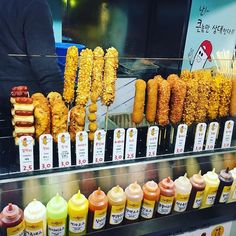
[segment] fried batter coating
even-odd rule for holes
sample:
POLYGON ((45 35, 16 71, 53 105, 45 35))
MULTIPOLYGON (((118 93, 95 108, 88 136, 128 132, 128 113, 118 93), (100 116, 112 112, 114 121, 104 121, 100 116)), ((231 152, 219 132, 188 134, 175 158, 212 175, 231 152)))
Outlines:
POLYGON ((93 103, 89 105, 89 111, 90 113, 94 113, 97 112, 97 104, 95 103, 93 103))
POLYGON ((193 78, 193 74, 188 70, 183 70, 181 73, 180 77, 183 81, 187 82, 193 78))
POLYGON ((96 131, 98 127, 96 123, 97 122, 90 122, 89 125, 89 127, 88 127, 91 132, 95 132, 96 131))

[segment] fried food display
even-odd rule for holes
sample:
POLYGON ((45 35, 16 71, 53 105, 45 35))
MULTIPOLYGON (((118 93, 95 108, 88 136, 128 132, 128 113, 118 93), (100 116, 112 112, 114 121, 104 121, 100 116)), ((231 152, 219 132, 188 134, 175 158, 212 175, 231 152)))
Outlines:
POLYGON ((109 106, 114 102, 115 96, 115 83, 117 78, 118 58, 118 51, 113 47, 112 47, 108 49, 105 55, 105 59, 104 76, 103 85, 102 104, 108 106, 109 106))
POLYGON ((79 59, 78 48, 74 46, 72 46, 67 49, 66 62, 64 76, 64 85, 63 96, 64 100, 68 103, 72 103, 74 100, 74 92, 75 82, 77 74, 78 64, 79 59))
POLYGON ((48 98, 51 109, 51 120, 52 128, 51 126, 52 134, 53 138, 56 143, 58 139, 58 134, 65 132, 67 132, 68 111, 68 109, 62 99, 62 97, 59 93, 55 92, 50 92, 47 97, 48 98))
POLYGON ((232 79, 232 92, 231 96, 230 109, 230 115, 234 117, 236 116, 236 77, 235 77, 233 78, 232 79))
POLYGON ((135 124, 139 124, 142 122, 144 115, 145 96, 146 92, 146 83, 144 80, 138 79, 135 84, 135 94, 134 103, 133 107, 132 120, 135 124))
POLYGON ((50 109, 49 104, 47 99, 43 94, 39 93, 36 93, 32 95, 32 96, 34 108, 35 126, 35 135, 37 139, 38 139, 40 135, 45 134, 50 134, 51 121, 50 114, 50 109))

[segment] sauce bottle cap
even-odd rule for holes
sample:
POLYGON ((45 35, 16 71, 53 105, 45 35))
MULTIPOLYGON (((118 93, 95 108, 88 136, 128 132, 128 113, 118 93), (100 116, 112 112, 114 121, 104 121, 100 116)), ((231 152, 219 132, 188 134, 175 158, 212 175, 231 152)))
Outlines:
POLYGON ((123 201, 127 198, 126 197, 124 190, 118 185, 114 187, 107 193, 109 194, 107 194, 110 199, 115 202, 123 201))
POLYGON ((137 185, 137 181, 135 181, 135 182, 130 184, 127 189, 127 190, 131 195, 140 194, 138 193, 142 192, 141 186, 138 184, 137 185))
POLYGON ((94 205, 100 205, 100 203, 106 202, 108 201, 107 198, 106 194, 100 189, 100 188, 99 186, 97 190, 95 190, 91 195, 90 193, 89 200, 89 201, 93 202, 94 205))
POLYGON ((193 182, 200 185, 203 184, 204 184, 205 181, 204 180, 203 176, 201 174, 201 169, 198 174, 194 174, 192 177, 193 182))
POLYGON ((173 189, 174 188, 174 184, 173 180, 169 177, 166 178, 161 181, 162 186, 166 189, 173 189))
POLYGON ((8 206, 7 206, 3 209, 2 213, 6 218, 13 219, 17 217, 19 213, 20 213, 19 208, 18 206, 11 203, 9 203, 8 206))
POLYGON ((33 201, 29 203, 27 207, 25 208, 25 212, 26 212, 32 215, 37 215, 43 213, 44 213, 45 209, 45 206, 39 201, 35 199, 33 201))
POLYGON ((229 172, 229 168, 227 166, 227 168, 220 171, 220 176, 223 178, 228 180, 232 178, 232 174, 229 172))
POLYGON ((150 192, 156 192, 158 188, 158 187, 157 183, 152 180, 153 181, 148 181, 145 185, 146 189, 150 192))
POLYGON ((175 183, 182 184, 180 185, 185 185, 190 183, 189 178, 188 180, 187 175, 186 172, 184 176, 181 176, 175 180, 175 183))
POLYGON ((213 181, 218 179, 218 176, 215 172, 215 167, 212 171, 208 171, 206 174, 207 178, 211 180, 213 180, 213 181))
POLYGON ((78 192, 78 193, 73 195, 71 199, 70 199, 72 204, 76 206, 80 206, 86 203, 87 200, 83 194, 82 195, 79 189, 78 192))

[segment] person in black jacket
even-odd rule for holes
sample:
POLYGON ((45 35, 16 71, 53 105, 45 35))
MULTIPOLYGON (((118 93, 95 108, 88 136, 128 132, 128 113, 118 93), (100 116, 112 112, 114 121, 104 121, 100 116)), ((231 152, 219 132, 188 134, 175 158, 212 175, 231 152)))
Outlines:
POLYGON ((12 87, 17 86, 24 85, 28 86, 30 94, 37 92, 41 92, 46 95, 51 91, 63 92, 63 80, 60 69, 57 64, 57 60, 55 56, 55 43, 52 25, 52 19, 51 14, 47 0, 0 0, 0 113, 9 114, 10 108, 10 92, 12 87))

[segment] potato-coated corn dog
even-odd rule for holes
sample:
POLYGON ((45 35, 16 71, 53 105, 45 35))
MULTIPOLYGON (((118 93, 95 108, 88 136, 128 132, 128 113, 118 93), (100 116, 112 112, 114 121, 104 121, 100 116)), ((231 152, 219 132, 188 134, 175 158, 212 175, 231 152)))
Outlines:
POLYGON ((163 77, 159 75, 157 75, 153 78, 157 81, 158 87, 163 80, 163 77))
POLYGON ((232 92, 230 106, 230 115, 234 117, 236 116, 236 77, 232 78, 232 92))
POLYGON ((193 74, 188 70, 183 70, 181 73, 180 78, 186 82, 187 82, 193 78, 193 74))
POLYGON ((145 98, 146 90, 146 83, 144 80, 138 79, 135 84, 135 94, 133 110, 132 116, 132 120, 135 124, 139 124, 142 122, 144 113, 145 98))
POLYGON ((179 79, 178 75, 174 74, 170 74, 167 78, 167 80, 170 84, 171 88, 172 87, 174 82, 179 79))

